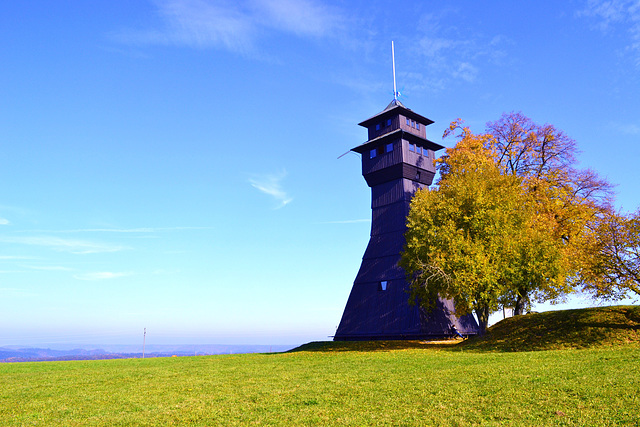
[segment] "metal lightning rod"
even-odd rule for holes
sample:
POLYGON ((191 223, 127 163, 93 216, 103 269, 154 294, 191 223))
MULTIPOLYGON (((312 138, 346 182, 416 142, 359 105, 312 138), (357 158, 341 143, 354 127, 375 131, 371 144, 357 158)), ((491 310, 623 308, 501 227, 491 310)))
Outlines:
POLYGON ((392 43, 392 65, 393 71, 394 99, 395 100, 397 101, 398 94, 396 84, 396 80, 395 61, 394 47, 394 43, 392 40, 391 45, 392 43))

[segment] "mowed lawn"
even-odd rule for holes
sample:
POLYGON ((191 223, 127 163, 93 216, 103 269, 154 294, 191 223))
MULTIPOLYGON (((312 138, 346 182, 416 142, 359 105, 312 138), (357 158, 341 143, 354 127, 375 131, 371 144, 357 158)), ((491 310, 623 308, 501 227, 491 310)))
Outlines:
POLYGON ((356 346, 323 351, 174 358, 0 364, 0 426, 182 425, 436 425, 440 426, 493 425, 533 426, 546 425, 593 426, 604 425, 640 426, 640 345, 636 343, 606 348, 520 352, 486 352, 460 351, 450 346, 413 344, 381 350, 363 350, 356 346))

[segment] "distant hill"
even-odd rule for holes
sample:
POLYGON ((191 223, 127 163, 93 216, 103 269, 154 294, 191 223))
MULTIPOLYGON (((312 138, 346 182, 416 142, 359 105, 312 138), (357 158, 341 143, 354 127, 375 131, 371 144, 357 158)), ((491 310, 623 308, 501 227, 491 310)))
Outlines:
MULTIPOLYGON (((139 350, 140 346, 111 346, 108 350, 102 349, 88 349, 80 348, 62 349, 40 348, 25 348, 11 346, 7 347, 0 347, 0 362, 51 361, 78 360, 125 359, 142 357, 142 352, 133 350, 132 347, 139 350)), ((280 345, 163 345, 150 345, 145 353, 146 358, 159 357, 184 356, 230 354, 258 353, 279 352, 289 350, 293 346, 280 345)))
POLYGON ((504 319, 489 328, 485 336, 473 338, 463 342, 455 348, 463 350, 498 351, 531 351, 576 348, 607 347, 633 343, 640 344, 640 306, 611 306, 580 309, 552 311, 523 315, 504 319))
MULTIPOLYGON (((113 359, 132 358, 141 357, 141 354, 113 353, 98 349, 88 350, 83 349, 63 350, 56 350, 45 348, 4 348, 0 347, 0 363, 24 362, 33 361, 54 361, 77 360, 90 360, 113 359)), ((150 355, 147 357, 154 357, 154 355, 150 355)))
POLYGON ((98 349, 87 350, 83 349, 58 350, 39 348, 22 348, 0 347, 0 361, 12 361, 35 360, 65 360, 65 358, 72 355, 81 358, 91 358, 101 354, 105 354, 105 351, 98 349))

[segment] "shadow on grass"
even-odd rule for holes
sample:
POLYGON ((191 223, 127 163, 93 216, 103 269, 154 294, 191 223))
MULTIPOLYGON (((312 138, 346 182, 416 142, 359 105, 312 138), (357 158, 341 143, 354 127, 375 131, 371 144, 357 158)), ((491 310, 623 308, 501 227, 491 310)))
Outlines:
POLYGON ((412 341, 392 340, 387 341, 325 341, 308 343, 288 351, 291 352, 347 352, 351 351, 360 352, 387 351, 411 349, 447 349, 456 346, 462 342, 457 340, 427 341, 411 340, 412 341))

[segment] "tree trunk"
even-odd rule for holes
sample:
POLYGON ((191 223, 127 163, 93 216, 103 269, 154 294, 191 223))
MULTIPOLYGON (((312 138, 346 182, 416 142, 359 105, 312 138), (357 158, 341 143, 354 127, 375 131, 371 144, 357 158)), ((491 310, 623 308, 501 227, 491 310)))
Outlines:
POLYGON ((513 311, 514 316, 526 314, 524 312, 527 306, 528 299, 518 294, 516 300, 513 311))
POLYGON ((479 330, 478 334, 481 336, 485 334, 488 325, 489 315, 489 306, 481 306, 474 310, 476 314, 478 320, 479 326, 479 330))

